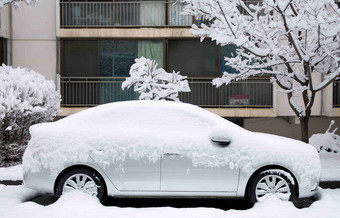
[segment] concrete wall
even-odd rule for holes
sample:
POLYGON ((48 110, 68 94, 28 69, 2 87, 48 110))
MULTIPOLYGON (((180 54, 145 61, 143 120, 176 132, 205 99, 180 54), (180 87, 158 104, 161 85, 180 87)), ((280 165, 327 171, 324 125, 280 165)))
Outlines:
MULTIPOLYGON (((332 104, 332 85, 329 85, 326 89, 317 93, 315 97, 314 104, 312 108, 312 116, 331 116, 332 104)), ((276 115, 279 116, 295 116, 295 114, 291 108, 288 102, 287 94, 283 93, 279 91, 276 91, 276 115)), ((302 98, 301 93, 298 93, 293 95, 293 97, 298 106, 300 106, 304 105, 303 102, 302 98)), ((319 84, 322 80, 321 74, 317 73, 313 76, 313 83, 315 84, 319 84)))
POLYGON ((44 0, 39 2, 36 6, 32 7, 26 5, 21 1, 19 9, 13 9, 13 17, 12 21, 13 25, 13 67, 25 67, 36 71, 44 75, 46 79, 51 79, 55 80, 56 74, 56 53, 57 55, 56 46, 56 4, 54 0, 44 0))
POLYGON ((0 37, 7 38, 9 38, 9 30, 10 32, 9 23, 9 7, 11 7, 7 5, 0 9, 0 17, 1 21, 0 32, 0 37))

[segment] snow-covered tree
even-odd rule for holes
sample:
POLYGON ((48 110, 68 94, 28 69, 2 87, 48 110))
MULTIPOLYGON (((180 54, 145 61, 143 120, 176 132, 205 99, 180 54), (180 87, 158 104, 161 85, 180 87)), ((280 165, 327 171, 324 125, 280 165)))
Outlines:
POLYGON ((61 97, 55 86, 53 81, 48 81, 40 74, 25 68, 13 68, 3 64, 0 68, 0 158, 2 155, 3 161, 0 160, 0 165, 6 165, 11 163, 20 162, 28 141, 29 139, 29 127, 34 124, 51 120, 56 116, 60 108, 61 97))
POLYGON ((190 31, 194 36, 200 36, 202 41, 204 37, 209 37, 222 46, 233 44, 238 46, 235 57, 225 58, 226 64, 239 72, 239 74, 224 72, 222 77, 214 79, 213 83, 217 87, 235 80, 244 79, 254 76, 267 75, 271 77, 271 81, 279 86, 279 90, 287 94, 289 104, 300 120, 302 140, 308 143, 308 122, 316 93, 332 83, 340 74, 340 11, 333 0, 263 0, 256 3, 243 0, 180 0, 185 3, 184 14, 199 17, 205 17, 211 25, 202 24, 201 26, 193 25, 190 31), (322 82, 318 83, 312 78, 315 73, 322 73, 322 82), (299 95, 303 98, 303 105, 299 105, 292 96, 299 95))
POLYGON ((38 0, 0 0, 0 8, 1 8, 5 5, 10 4, 15 5, 13 6, 18 7, 19 3, 20 2, 24 1, 27 5, 29 5, 33 6, 37 4, 38 0))
POLYGON ((135 59, 135 63, 131 67, 129 72, 130 76, 122 83, 122 89, 129 88, 133 86, 135 91, 140 94, 139 99, 142 100, 168 100, 179 101, 178 94, 180 92, 190 92, 189 86, 185 76, 180 75, 179 73, 174 71, 171 73, 166 72, 163 68, 157 68, 157 63, 153 60, 148 59, 141 57, 142 58, 135 59))

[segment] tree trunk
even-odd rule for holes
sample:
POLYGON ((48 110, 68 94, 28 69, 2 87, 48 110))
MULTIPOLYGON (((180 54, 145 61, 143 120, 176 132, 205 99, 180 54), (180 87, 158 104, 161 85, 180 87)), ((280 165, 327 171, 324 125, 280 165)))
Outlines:
POLYGON ((301 134, 301 140, 306 143, 310 142, 309 141, 309 133, 308 126, 309 120, 309 116, 304 117, 300 118, 300 122, 301 134))

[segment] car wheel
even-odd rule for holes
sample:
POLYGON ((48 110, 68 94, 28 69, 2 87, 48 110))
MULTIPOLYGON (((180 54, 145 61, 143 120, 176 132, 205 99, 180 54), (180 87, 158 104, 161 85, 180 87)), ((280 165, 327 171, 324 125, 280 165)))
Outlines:
POLYGON ((91 171, 87 169, 73 169, 65 174, 60 181, 58 185, 57 192, 59 196, 65 193, 69 192, 73 190, 78 190, 92 196, 96 196, 101 201, 103 201, 105 196, 105 190, 104 183, 96 174, 91 171))
POLYGON ((293 178, 290 173, 282 170, 274 169, 276 170, 267 170, 260 173, 255 176, 249 187, 248 192, 248 197, 251 203, 253 204, 257 202, 260 202, 264 200, 266 194, 273 194, 282 200, 286 201, 291 200, 295 195, 295 183, 293 178))

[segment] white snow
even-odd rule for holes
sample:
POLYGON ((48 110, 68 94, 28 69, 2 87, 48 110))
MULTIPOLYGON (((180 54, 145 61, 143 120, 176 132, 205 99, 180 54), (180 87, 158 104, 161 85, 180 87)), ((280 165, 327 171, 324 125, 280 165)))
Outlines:
POLYGON ((269 195, 263 202, 255 204, 253 208, 246 210, 235 210, 233 209, 225 211, 220 209, 210 208, 173 208, 169 207, 147 208, 122 208, 114 206, 105 206, 101 205, 97 198, 85 194, 77 191, 70 192, 60 197, 58 201, 53 204, 46 206, 42 206, 32 202, 22 202, 31 198, 38 194, 21 186, 6 186, 0 185, 0 216, 3 218, 15 218, 19 217, 24 218, 39 218, 70 217, 74 218, 99 217, 103 218, 107 217, 124 218, 156 218, 160 217, 165 218, 183 217, 188 218, 205 218, 242 217, 246 218, 251 217, 257 217, 261 218, 270 217, 285 217, 289 218, 296 217, 314 218, 321 217, 335 218, 340 216, 340 189, 328 190, 319 189, 319 200, 315 201, 309 208, 298 209, 290 202, 285 202, 278 199, 274 195, 269 195))
POLYGON ((1 167, 0 170, 0 181, 3 180, 15 181, 16 180, 23 180, 22 172, 23 166, 22 164, 18 165, 9 167, 1 167))
POLYGON ((57 175, 66 163, 87 162, 89 155, 103 168, 115 162, 118 166, 127 156, 135 160, 145 158, 152 162, 159 160, 164 153, 178 153, 191 159, 194 165, 204 165, 210 167, 228 166, 241 169, 245 173, 252 173, 257 167, 267 164, 282 164, 290 169, 301 178, 300 187, 312 186, 319 178, 321 173, 320 160, 314 147, 299 141, 267 134, 250 132, 216 115, 196 106, 177 102, 161 101, 129 101, 103 105, 75 114, 53 123, 38 124, 30 127, 32 137, 24 156, 24 171, 38 171, 43 167, 51 170, 53 175, 57 175), (210 142, 212 136, 231 139, 231 143, 227 149, 221 149, 210 142), (97 150, 104 150, 104 153, 97 150))

